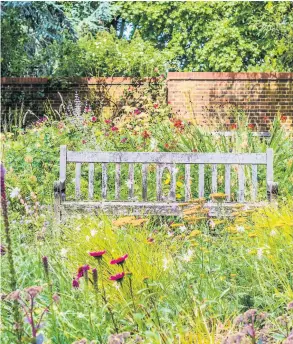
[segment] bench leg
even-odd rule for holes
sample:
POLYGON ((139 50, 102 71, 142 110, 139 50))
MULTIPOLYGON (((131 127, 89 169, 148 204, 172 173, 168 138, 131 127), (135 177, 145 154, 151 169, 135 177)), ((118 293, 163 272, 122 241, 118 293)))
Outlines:
POLYGON ((267 197, 269 202, 276 200, 278 193, 278 183, 269 181, 268 183, 267 181, 267 197))

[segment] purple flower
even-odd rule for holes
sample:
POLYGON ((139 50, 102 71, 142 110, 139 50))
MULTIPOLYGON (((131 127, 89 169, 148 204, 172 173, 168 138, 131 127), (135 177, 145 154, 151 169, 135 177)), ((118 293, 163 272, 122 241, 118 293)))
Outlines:
POLYGON ((79 284, 78 280, 74 278, 72 282, 72 287, 77 288, 75 289, 79 288, 79 284))

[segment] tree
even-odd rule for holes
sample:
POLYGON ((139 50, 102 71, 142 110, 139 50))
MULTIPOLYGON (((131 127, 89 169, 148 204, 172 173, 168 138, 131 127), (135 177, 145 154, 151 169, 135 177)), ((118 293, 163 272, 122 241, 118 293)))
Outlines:
POLYGON ((120 16, 126 20, 130 28, 130 37, 138 30, 143 39, 152 42, 159 50, 172 49, 176 52, 177 69, 191 71, 244 71, 252 69, 261 69, 273 65, 275 70, 292 70, 292 48, 288 49, 285 42, 292 38, 293 14, 293 2, 245 2, 241 1, 231 2, 173 2, 121 2, 120 16))

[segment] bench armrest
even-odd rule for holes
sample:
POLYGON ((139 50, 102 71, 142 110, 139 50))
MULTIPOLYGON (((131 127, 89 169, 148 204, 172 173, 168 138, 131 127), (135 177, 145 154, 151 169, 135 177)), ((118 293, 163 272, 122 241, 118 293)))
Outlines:
POLYGON ((269 202, 276 200, 278 193, 278 184, 277 182, 269 181, 267 183, 267 197, 269 202))

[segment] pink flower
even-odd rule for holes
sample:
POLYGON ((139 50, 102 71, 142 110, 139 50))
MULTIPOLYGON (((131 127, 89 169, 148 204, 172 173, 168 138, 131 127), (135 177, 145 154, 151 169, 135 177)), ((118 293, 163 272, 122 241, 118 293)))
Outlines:
POLYGON ((102 257, 106 252, 105 250, 103 251, 99 251, 89 252, 89 255, 97 259, 101 259, 102 257))
POLYGON ((83 139, 82 142, 82 144, 86 144, 87 141, 83 139))
POLYGON ((72 287, 77 288, 75 289, 79 288, 79 284, 78 280, 74 278, 72 282, 72 287))
POLYGON ((117 264, 119 265, 124 264, 125 260, 128 258, 128 254, 125 254, 125 255, 116 259, 110 261, 110 264, 117 264))
POLYGON ((120 139, 122 140, 119 142, 124 143, 127 141, 127 138, 122 138, 124 139, 120 139))
POLYGON ((135 109, 134 112, 135 115, 137 115, 141 113, 142 112, 138 109, 135 109))
POLYGON ((121 282, 123 279, 125 275, 125 273, 123 272, 121 273, 119 273, 115 275, 110 276, 110 277, 109 279, 113 281, 121 282))
POLYGON ((112 131, 115 132, 113 131, 118 131, 118 128, 114 126, 112 128, 111 126, 111 131, 112 131))
POLYGON ((93 116, 91 119, 92 122, 96 122, 97 121, 97 117, 93 116))
POLYGON ((88 271, 89 269, 90 271, 90 267, 89 265, 85 265, 83 266, 82 266, 78 268, 78 272, 77 277, 78 279, 84 276, 84 272, 88 271))
POLYGON ((106 124, 110 124, 111 122, 111 120, 107 119, 105 121, 106 124))
POLYGON ((153 105, 153 106, 156 110, 159 106, 157 103, 153 105))

